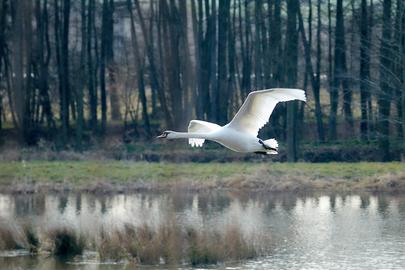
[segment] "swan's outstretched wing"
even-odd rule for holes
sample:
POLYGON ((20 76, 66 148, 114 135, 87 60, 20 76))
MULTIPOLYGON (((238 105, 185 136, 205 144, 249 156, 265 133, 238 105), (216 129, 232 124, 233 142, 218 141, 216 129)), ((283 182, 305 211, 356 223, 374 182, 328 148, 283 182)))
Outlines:
POLYGON ((306 101, 305 91, 299 89, 273 88, 274 89, 269 89, 251 92, 237 113, 229 124, 229 127, 257 136, 258 132, 268 121, 270 116, 278 102, 281 102, 293 100, 299 100, 306 101))
MULTIPOLYGON (((216 124, 204 121, 198 120, 191 120, 188 127, 188 133, 208 133, 213 131, 219 128, 221 128, 222 127, 216 124)), ((194 147, 201 147, 206 139, 193 138, 189 138, 189 144, 194 147)))

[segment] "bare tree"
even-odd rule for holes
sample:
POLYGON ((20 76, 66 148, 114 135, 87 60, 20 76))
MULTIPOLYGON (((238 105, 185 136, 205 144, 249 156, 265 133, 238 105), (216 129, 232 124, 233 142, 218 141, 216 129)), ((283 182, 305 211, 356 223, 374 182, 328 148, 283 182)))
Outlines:
POLYGON ((369 87, 370 83, 370 28, 371 26, 368 25, 369 20, 367 0, 362 0, 361 3, 360 33, 360 98, 361 114, 360 131, 360 135, 362 140, 368 140, 369 132, 369 114, 370 109, 368 108, 369 104, 368 100, 370 99, 370 91, 369 87))
POLYGON ((93 133, 97 133, 97 103, 98 105, 97 98, 97 93, 94 80, 95 68, 93 56, 94 56, 93 50, 94 44, 94 27, 95 21, 94 23, 95 17, 94 13, 95 11, 95 0, 89 0, 88 6, 87 19, 87 66, 88 88, 89 93, 90 113, 90 125, 93 133))
MULTIPOLYGON (((298 51, 298 39, 297 18, 299 7, 299 2, 296 0, 287 0, 287 27, 285 49, 285 56, 286 74, 289 74, 286 77, 286 83, 287 87, 295 88, 297 81, 297 73, 298 51)), ((297 102, 292 102, 287 105, 287 160, 290 162, 295 162, 297 159, 297 102)))
POLYGON ((215 113, 217 122, 223 124, 227 124, 227 113, 229 101, 228 85, 228 78, 227 49, 228 37, 230 14, 230 0, 223 0, 219 1, 218 14, 218 42, 218 53, 217 57, 218 79, 216 87, 216 91, 214 97, 214 101, 216 110, 215 113))
POLYGON ((60 65, 61 65, 59 78, 60 82, 61 115, 62 131, 62 139, 64 144, 67 143, 67 139, 69 130, 69 119, 70 121, 69 107, 71 100, 69 73, 69 50, 68 46, 69 42, 69 34, 70 12, 70 0, 63 0, 63 4, 62 9, 63 13, 63 18, 61 32, 59 32, 61 36, 60 41, 60 65))
POLYGON ((132 9, 132 0, 127 0, 127 5, 130 16, 131 30, 131 37, 133 49, 134 54, 137 73, 137 78, 139 94, 141 100, 142 106, 142 116, 144 123, 145 130, 147 135, 150 136, 151 133, 150 128, 149 116, 147 110, 148 109, 145 90, 144 71, 144 57, 141 57, 140 49, 138 39, 135 28, 135 21, 132 9))
POLYGON ((312 86, 315 102, 315 113, 317 124, 317 128, 319 141, 324 142, 324 133, 322 117, 323 117, 321 108, 320 99, 320 67, 321 63, 320 28, 321 28, 320 21, 320 0, 318 0, 318 16, 317 39, 317 47, 316 70, 315 74, 311 60, 311 47, 309 42, 306 37, 302 15, 300 10, 298 10, 299 25, 299 29, 301 33, 302 41, 304 46, 305 56, 306 70, 308 70, 308 75, 307 75, 310 79, 312 86))
POLYGON ((139 19, 143 36, 144 41, 149 64, 150 73, 152 88, 156 89, 159 94, 159 100, 164 114, 165 120, 167 125, 172 125, 173 119, 167 103, 166 96, 163 88, 161 84, 161 77, 158 72, 155 61, 155 54, 153 50, 153 45, 151 42, 151 38, 148 33, 141 8, 138 0, 134 0, 135 6, 139 19))
POLYGON ((337 137, 336 125, 337 127, 337 114, 339 95, 339 89, 341 85, 343 89, 343 109, 346 121, 351 128, 353 124, 351 105, 352 94, 348 84, 347 75, 346 53, 345 36, 343 9, 343 0, 337 0, 336 15, 335 40, 333 78, 330 97, 331 108, 329 120, 329 136, 330 140, 335 140, 337 137))
POLYGON ((18 2, 12 2, 11 8, 16 12, 12 14, 12 43, 13 41, 12 66, 13 78, 12 83, 14 95, 14 99, 16 112, 17 126, 20 131, 20 140, 25 143, 30 143, 31 123, 30 98, 31 90, 31 68, 32 50, 31 46, 32 42, 32 26, 31 22, 32 10, 32 2, 18 2))
POLYGON ((381 152, 381 159, 387 162, 390 158, 390 140, 389 142, 390 110, 392 89, 390 84, 390 80, 392 67, 392 53, 390 45, 391 43, 391 0, 383 0, 383 25, 380 49, 380 90, 378 96, 378 133, 379 148, 381 152))
POLYGON ((86 54, 86 43, 87 39, 86 24, 86 0, 81 0, 80 10, 81 20, 81 25, 80 29, 81 33, 80 69, 80 82, 79 86, 77 90, 77 109, 76 132, 76 149, 81 152, 82 149, 82 144, 84 125, 84 91, 86 84, 86 64, 85 60, 86 54))
POLYGON ((402 0, 397 0, 396 5, 395 20, 394 24, 393 45, 393 75, 395 76, 394 80, 395 96, 395 100, 396 100, 395 104, 397 114, 396 125, 398 137, 400 138, 404 137, 403 130, 402 114, 403 109, 402 102, 402 93, 404 90, 402 86, 404 78, 402 76, 402 65, 401 60, 402 62, 401 51, 401 39, 402 31, 401 26, 404 9, 404 4, 402 0))

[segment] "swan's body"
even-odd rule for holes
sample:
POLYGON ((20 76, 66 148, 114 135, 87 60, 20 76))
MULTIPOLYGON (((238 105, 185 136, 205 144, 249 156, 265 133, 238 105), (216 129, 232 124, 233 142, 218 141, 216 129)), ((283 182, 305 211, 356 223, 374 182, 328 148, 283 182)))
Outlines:
POLYGON ((277 103, 286 101, 295 100, 306 101, 305 92, 299 89, 290 89, 276 88, 271 89, 256 91, 250 93, 240 109, 231 121, 224 126, 220 126, 214 123, 198 120, 191 120, 188 128, 188 132, 165 131, 159 138, 175 139, 182 138, 188 138, 190 146, 201 147, 206 140, 214 141, 234 151, 247 153, 252 152, 267 154, 277 154, 278 143, 275 139, 263 140, 257 138, 258 132, 267 122, 277 103))

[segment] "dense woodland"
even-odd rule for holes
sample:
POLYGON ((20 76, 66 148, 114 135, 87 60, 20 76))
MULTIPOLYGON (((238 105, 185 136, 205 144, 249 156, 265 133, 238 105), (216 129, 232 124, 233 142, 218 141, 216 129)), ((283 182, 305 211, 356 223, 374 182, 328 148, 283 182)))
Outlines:
POLYGON ((18 134, 20 145, 35 145, 41 139, 53 142, 60 147, 73 147, 79 151, 87 147, 89 137, 105 137, 109 129, 121 127, 124 141, 143 141, 156 135, 163 129, 186 129, 188 121, 195 118, 224 124, 232 118, 251 90, 279 87, 303 88, 308 94, 308 103, 293 102, 277 106, 268 125, 259 135, 264 138, 274 137, 286 143, 288 161, 296 161, 298 145, 303 142, 313 142, 319 145, 343 141, 356 141, 378 147, 381 161, 391 160, 393 149, 403 144, 405 129, 405 2, 401 0, 123 0, 0 0, 0 137, 3 142, 9 134, 18 134))

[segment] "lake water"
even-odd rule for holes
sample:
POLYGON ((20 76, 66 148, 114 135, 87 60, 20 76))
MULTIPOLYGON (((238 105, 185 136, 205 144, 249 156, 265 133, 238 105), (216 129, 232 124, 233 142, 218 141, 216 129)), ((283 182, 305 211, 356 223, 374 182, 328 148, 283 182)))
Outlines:
MULTIPOLYGON (((405 269, 405 196, 339 195, 298 196, 290 194, 237 194, 229 193, 193 194, 184 193, 176 194, 142 194, 99 196, 84 194, 48 195, 18 195, 0 194, 0 223, 10 225, 29 221, 42 230, 51 229, 62 224, 70 227, 90 237, 106 227, 111 228, 132 224, 137 225, 147 224, 154 228, 174 218, 180 225, 200 229, 215 228, 220 230, 236 223, 244 235, 261 235, 270 240, 268 254, 262 257, 237 263, 230 263, 206 267, 212 269, 405 269)), ((2 251, 0 255, 0 269, 26 269, 43 270, 81 269, 85 270, 112 269, 134 269, 132 264, 100 264, 97 260, 91 259, 92 251, 86 251, 88 258, 82 260, 68 261, 58 260, 51 256, 26 256, 24 252, 2 251)), ((188 269, 190 266, 150 266, 143 269, 188 269)))

